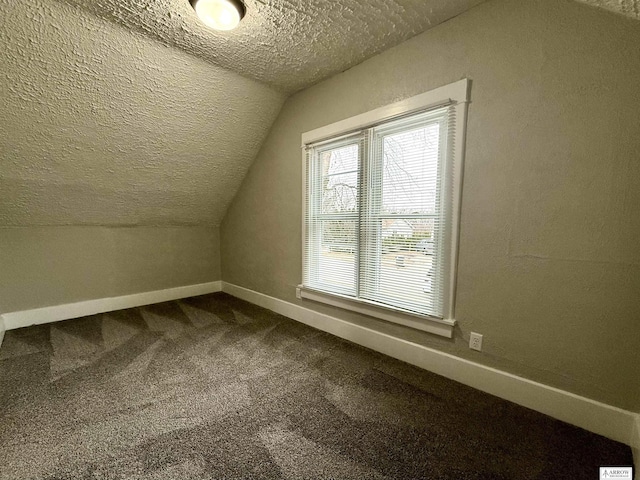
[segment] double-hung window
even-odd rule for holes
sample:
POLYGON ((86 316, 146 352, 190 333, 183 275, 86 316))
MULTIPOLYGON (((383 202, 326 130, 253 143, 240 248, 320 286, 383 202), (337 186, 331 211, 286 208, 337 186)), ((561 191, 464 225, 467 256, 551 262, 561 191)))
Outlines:
POLYGON ((427 93, 303 134, 304 160, 303 283, 300 287, 301 297, 327 303, 449 337, 455 324, 453 313, 459 210, 465 122, 469 86, 466 79, 427 93))

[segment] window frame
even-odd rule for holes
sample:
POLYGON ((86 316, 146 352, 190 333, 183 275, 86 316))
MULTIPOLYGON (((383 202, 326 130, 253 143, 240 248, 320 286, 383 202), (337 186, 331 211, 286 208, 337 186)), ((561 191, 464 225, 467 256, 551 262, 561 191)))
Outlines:
MULTIPOLYGON (((444 191, 451 195, 450 217, 442 237, 442 261, 446 264, 442 295, 443 307, 443 318, 439 318, 418 314, 368 300, 353 298, 341 294, 323 292, 301 284, 297 288, 297 297, 324 303, 450 338, 452 338, 455 324, 455 292, 457 271, 459 228, 463 170, 465 150, 467 112, 470 99, 470 82, 467 78, 400 101, 306 132, 302 134, 302 263, 303 270, 309 263, 306 247, 307 187, 307 178, 308 174, 305 147, 306 145, 348 138, 356 132, 395 118, 445 106, 454 110, 451 120, 455 129, 455 135, 446 141, 453 141, 448 147, 451 156, 441 165, 446 169, 454 168, 451 174, 444 175, 443 179, 449 179, 451 184, 445 186, 444 191)), ((356 257, 360 256, 361 245, 356 253, 356 257)))

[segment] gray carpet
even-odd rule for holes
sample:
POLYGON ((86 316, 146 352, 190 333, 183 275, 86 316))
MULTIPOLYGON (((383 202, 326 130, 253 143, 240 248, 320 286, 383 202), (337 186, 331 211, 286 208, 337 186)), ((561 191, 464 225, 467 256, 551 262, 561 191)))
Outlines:
POLYGON ((596 479, 599 465, 632 465, 631 451, 627 447, 336 338, 224 294, 215 294, 7 332, 0 354, 0 479, 217 479, 221 478, 470 479, 596 479))

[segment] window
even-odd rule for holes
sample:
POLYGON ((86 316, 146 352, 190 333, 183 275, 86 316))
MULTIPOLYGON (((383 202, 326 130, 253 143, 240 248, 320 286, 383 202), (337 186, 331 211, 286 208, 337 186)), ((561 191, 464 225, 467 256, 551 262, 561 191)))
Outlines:
POLYGON ((454 324, 453 308, 460 194, 468 81, 463 80, 430 92, 303 134, 304 158, 304 182, 303 283, 300 287, 300 297, 332 304, 420 329, 451 337, 454 324))

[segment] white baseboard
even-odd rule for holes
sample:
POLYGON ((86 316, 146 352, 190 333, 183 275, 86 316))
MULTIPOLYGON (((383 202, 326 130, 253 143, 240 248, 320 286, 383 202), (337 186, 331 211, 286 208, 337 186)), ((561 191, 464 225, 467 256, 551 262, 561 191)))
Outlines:
POLYGON ((542 413, 565 422, 628 445, 633 445, 635 425, 638 415, 631 412, 489 367, 367 328, 239 286, 223 282, 222 291, 300 322, 464 384, 542 413))
POLYGON ((221 291, 222 281, 215 281, 206 283, 184 286, 129 295, 91 300, 74 303, 8 313, 3 313, 4 325, 7 330, 70 319, 107 312, 157 303, 221 291))

